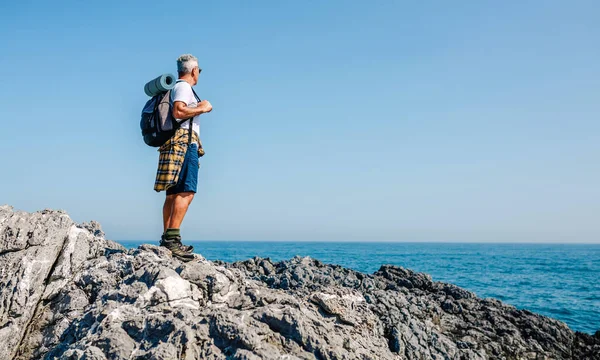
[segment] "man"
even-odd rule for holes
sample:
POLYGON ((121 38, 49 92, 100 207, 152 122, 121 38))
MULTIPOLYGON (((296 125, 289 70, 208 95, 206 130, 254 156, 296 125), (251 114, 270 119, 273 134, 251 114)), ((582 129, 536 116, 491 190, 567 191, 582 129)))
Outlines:
POLYGON ((159 165, 154 190, 159 191, 166 190, 166 197, 163 207, 163 224, 164 232, 161 238, 160 245, 169 249, 173 255, 185 261, 193 260, 193 247, 184 245, 181 241, 180 228, 181 224, 197 190, 197 180, 199 167, 198 158, 204 154, 199 137, 200 131, 200 115, 212 111, 212 105, 206 100, 201 101, 191 87, 197 85, 201 70, 198 65, 198 59, 188 53, 177 58, 178 75, 179 79, 171 91, 172 117, 182 124, 173 137, 160 147, 159 165))

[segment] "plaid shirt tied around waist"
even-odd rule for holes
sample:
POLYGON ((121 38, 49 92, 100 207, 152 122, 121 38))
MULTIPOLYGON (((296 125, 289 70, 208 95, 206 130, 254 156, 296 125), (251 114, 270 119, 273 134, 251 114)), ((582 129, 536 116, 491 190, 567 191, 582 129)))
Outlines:
MULTIPOLYGON (((154 188, 156 192, 165 191, 178 183, 179 176, 184 160, 188 145, 189 134, 187 129, 179 128, 169 140, 158 149, 160 153, 158 166, 154 188)), ((204 154, 201 143, 197 134, 193 131, 192 136, 192 143, 197 143, 199 156, 204 154)))

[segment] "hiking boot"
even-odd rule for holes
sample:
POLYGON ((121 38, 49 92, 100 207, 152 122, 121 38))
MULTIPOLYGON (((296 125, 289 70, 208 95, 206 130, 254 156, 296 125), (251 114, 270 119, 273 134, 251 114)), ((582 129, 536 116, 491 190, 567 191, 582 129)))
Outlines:
POLYGON ((191 245, 186 245, 182 244, 181 239, 181 237, 177 237, 176 240, 177 240, 179 245, 185 252, 192 253, 194 249, 195 248, 191 245))
MULTIPOLYGON (((190 245, 186 245, 182 244, 180 235, 169 240, 174 241, 178 243, 180 247, 183 251, 188 253, 192 253, 194 249, 194 247, 190 245)), ((161 238, 161 245, 166 240, 165 235, 162 235, 161 238)))
POLYGON ((193 260, 195 258, 194 255, 183 250, 181 242, 175 239, 162 239, 160 245, 166 248, 171 251, 172 255, 180 260, 185 262, 193 260))

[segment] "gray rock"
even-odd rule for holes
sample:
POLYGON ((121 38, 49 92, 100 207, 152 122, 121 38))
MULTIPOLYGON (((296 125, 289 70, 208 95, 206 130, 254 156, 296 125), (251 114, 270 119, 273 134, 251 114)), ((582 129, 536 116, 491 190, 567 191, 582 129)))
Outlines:
POLYGON ((64 212, 47 210, 31 214, 15 211, 10 206, 0 206, 0 359, 204 359, 565 359, 600 359, 600 331, 593 336, 572 331, 562 322, 510 306, 493 299, 480 299, 473 293, 450 284, 435 282, 428 275, 385 264, 372 276, 306 257, 275 263, 269 259, 255 258, 235 263, 211 262, 198 255, 193 262, 181 263, 162 247, 144 245, 130 251, 105 237, 98 223, 75 224, 64 212))

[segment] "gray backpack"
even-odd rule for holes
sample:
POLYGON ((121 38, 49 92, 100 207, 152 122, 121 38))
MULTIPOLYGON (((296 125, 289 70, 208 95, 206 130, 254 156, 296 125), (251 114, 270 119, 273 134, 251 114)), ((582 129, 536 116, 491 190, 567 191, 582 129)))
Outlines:
MULTIPOLYGON (((154 147, 160 147, 169 139, 174 135, 176 131, 184 121, 190 121, 190 129, 192 129, 192 124, 193 118, 185 119, 178 122, 172 115, 172 104, 170 100, 171 89, 153 97, 146 103, 142 111, 140 125, 144 142, 148 145, 154 147)), ((201 101, 195 92, 192 87, 192 90, 198 102, 201 101)), ((190 130, 190 140, 192 134, 190 130)))

